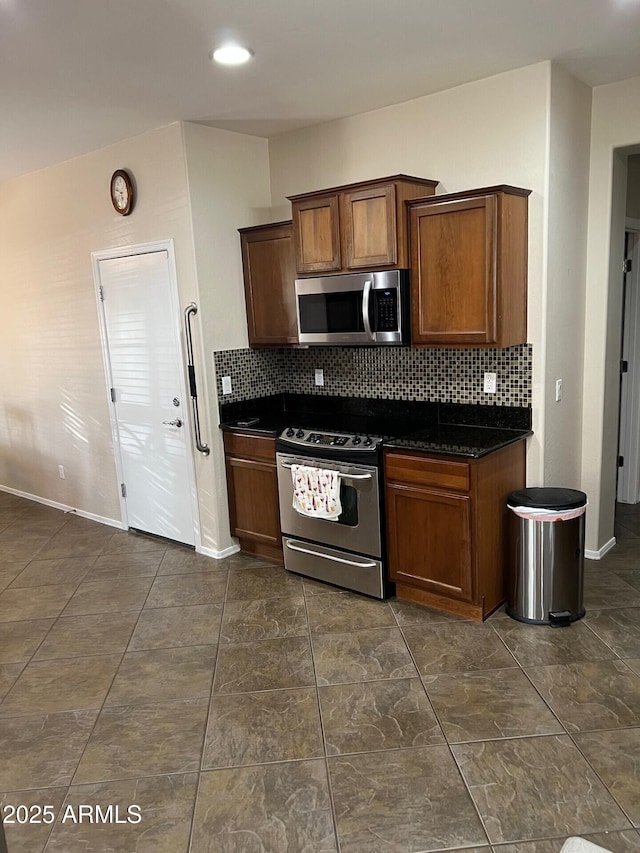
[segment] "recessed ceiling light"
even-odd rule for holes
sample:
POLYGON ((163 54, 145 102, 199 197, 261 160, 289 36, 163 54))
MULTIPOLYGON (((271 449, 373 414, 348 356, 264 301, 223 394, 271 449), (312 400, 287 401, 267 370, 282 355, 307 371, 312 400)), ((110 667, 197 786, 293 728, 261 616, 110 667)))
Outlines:
POLYGON ((245 63, 254 56, 252 51, 238 45, 229 44, 221 47, 210 52, 210 57, 217 62, 221 64, 235 65, 245 63))

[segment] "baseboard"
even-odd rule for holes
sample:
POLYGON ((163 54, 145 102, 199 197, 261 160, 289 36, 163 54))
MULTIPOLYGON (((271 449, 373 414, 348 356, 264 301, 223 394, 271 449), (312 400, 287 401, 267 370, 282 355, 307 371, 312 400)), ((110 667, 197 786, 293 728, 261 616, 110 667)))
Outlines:
MULTIPOLYGON (((0 491, 12 494, 62 511, 66 513, 72 513, 81 517, 122 530, 127 529, 121 521, 105 517, 19 490, 0 484, 0 491)), ((217 559, 223 559, 239 552, 241 548, 237 543, 223 550, 201 547, 198 553, 217 559)), ((601 560, 616 544, 616 539, 613 537, 598 550, 585 549, 585 558, 589 560, 601 560)))
MULTIPOLYGON (((66 513, 72 513, 90 520, 123 530, 129 529, 119 520, 111 519, 91 513, 54 501, 0 484, 0 491, 12 494, 16 496, 31 500, 62 511, 66 513)), ((240 548, 239 544, 234 544, 223 550, 218 550, 210 548, 201 547, 198 552, 215 559, 223 559, 239 552, 240 548)))
POLYGON ((125 525, 119 520, 112 519, 78 509, 70 506, 19 490, 4 485, 0 485, 0 491, 12 494, 62 511, 66 513, 71 513, 90 520, 120 529, 126 529, 125 525))
POLYGON ((223 559, 240 551, 240 545, 233 545, 220 551, 211 548, 201 547, 198 553, 217 559, 223 559))
POLYGON ((616 545, 616 541, 615 537, 613 537, 598 550, 596 551, 585 549, 585 558, 592 560, 599 560, 603 557, 616 545))

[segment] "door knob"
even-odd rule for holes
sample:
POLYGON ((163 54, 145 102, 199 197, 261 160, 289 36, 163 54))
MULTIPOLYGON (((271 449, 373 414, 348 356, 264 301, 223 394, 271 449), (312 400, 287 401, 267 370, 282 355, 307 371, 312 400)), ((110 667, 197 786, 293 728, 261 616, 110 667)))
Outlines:
POLYGON ((169 425, 174 426, 178 428, 182 427, 183 423, 181 419, 177 418, 171 421, 163 421, 162 423, 166 425, 169 425))

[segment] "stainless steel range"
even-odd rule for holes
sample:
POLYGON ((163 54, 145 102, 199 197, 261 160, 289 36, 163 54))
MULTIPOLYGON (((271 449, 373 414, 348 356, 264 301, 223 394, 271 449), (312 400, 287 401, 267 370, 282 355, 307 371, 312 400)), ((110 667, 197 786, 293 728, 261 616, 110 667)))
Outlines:
POLYGON ((283 430, 277 441, 277 470, 285 568, 290 571, 379 598, 385 598, 385 576, 382 523, 381 437, 377 436, 303 429, 292 426, 283 430), (338 472, 341 512, 337 519, 310 517, 294 509, 292 465, 304 465, 338 472))

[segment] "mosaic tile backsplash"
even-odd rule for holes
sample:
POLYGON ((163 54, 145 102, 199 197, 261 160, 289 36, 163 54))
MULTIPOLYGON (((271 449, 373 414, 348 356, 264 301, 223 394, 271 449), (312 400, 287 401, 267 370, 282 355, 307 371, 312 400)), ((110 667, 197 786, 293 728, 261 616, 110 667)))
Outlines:
POLYGON ((514 406, 531 406, 532 350, 530 343, 503 349, 452 349, 389 347, 312 347, 305 349, 240 349, 216 352, 214 356, 219 403, 229 403, 286 392, 337 396, 514 406), (490 395, 483 392, 483 372, 495 372, 497 376, 497 393, 490 395), (231 376, 233 394, 222 395, 221 376, 231 376), (321 368, 324 372, 324 386, 314 385, 315 370, 321 368))

